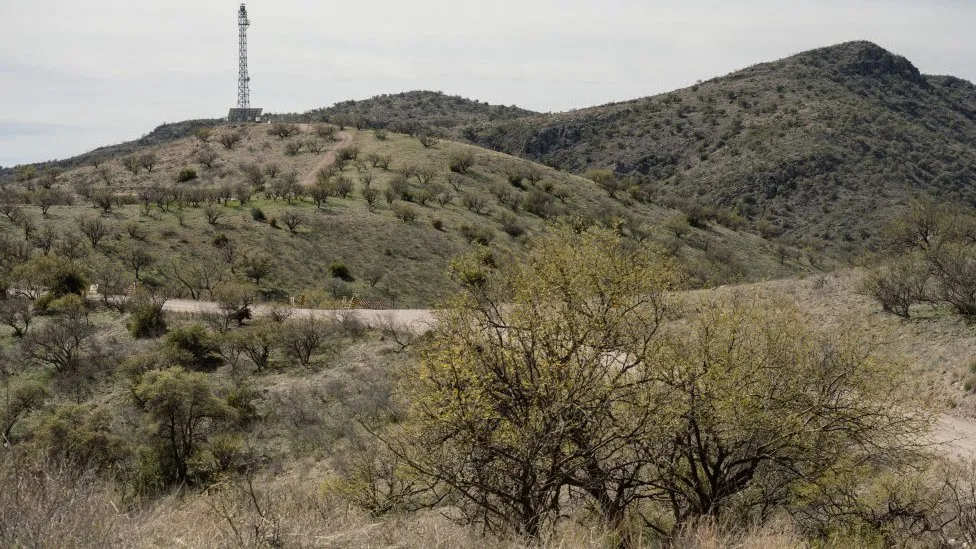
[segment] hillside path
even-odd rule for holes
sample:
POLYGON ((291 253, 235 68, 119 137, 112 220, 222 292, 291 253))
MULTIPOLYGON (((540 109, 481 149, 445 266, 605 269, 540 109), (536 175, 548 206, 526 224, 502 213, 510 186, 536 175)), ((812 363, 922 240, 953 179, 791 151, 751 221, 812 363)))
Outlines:
MULTIPOLYGON (((335 160, 337 150, 346 146, 352 143, 353 137, 351 133, 344 131, 337 133, 339 140, 307 174, 301 179, 301 186, 313 186, 316 182, 316 175, 318 171, 332 164, 335 160)), ((304 130, 308 130, 308 125, 302 125, 304 130)))
MULTIPOLYGON (((342 309, 335 310, 319 309, 285 308, 293 317, 332 319, 339 316, 348 315, 371 327, 384 327, 389 326, 402 330, 420 334, 430 330, 434 321, 433 311, 418 309, 392 309, 388 310, 342 309)), ((168 312, 188 314, 208 314, 221 312, 220 305, 214 302, 179 299, 170 299, 165 302, 163 309, 168 312)), ((256 316, 268 316, 274 308, 266 305, 257 305, 252 307, 252 313, 256 316)))

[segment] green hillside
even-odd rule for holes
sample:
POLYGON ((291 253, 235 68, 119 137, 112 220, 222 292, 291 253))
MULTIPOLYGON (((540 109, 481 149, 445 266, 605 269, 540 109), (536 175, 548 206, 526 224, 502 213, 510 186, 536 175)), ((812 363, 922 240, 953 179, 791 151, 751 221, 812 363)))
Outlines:
POLYGON ((761 64, 672 93, 564 113, 475 125, 463 130, 464 137, 486 147, 529 158, 557 168, 577 172, 592 168, 609 168, 629 176, 654 195, 671 200, 685 199, 728 207, 755 222, 769 221, 764 232, 789 235, 838 250, 863 251, 886 219, 914 193, 928 192, 941 200, 969 204, 976 202, 976 148, 976 86, 952 77, 923 75, 907 60, 866 42, 853 42, 803 53, 780 61, 761 64))
POLYGON ((610 196, 594 182, 499 153, 449 141, 426 141, 403 134, 307 125, 285 126, 295 133, 281 138, 268 132, 276 126, 222 126, 205 141, 197 137, 181 138, 109 161, 60 172, 45 171, 8 186, 0 198, 5 215, 0 228, 9 252, 4 277, 16 281, 21 249, 78 258, 97 283, 109 284, 103 277, 123 272, 131 284, 138 273, 140 282, 163 287, 174 296, 211 299, 220 284, 248 280, 248 265, 267 265, 251 278, 268 300, 302 299, 308 304, 330 306, 353 297, 384 300, 392 306, 428 307, 437 303, 453 286, 448 273, 453 258, 480 249, 519 256, 548 223, 567 222, 612 226, 642 245, 659 247, 686 260, 689 286, 776 277, 811 269, 816 256, 771 244, 756 236, 702 221, 692 228, 681 213, 654 204, 610 196), (105 234, 95 243, 83 234, 82 225, 100 227, 105 234), (237 134, 242 141, 227 149, 220 141, 237 134), (147 156, 153 160, 151 171, 135 162, 147 156), (336 154, 352 157, 336 165, 336 154))

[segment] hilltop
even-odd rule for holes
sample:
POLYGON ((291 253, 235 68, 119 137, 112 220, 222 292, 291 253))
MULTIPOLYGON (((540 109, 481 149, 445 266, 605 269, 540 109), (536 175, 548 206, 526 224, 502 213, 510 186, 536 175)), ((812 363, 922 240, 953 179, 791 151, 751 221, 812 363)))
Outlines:
POLYGON ((686 198, 730 208, 755 222, 765 221, 764 233, 789 235, 838 250, 863 251, 892 212, 915 193, 927 192, 946 202, 975 203, 976 86, 954 77, 922 75, 909 61, 868 42, 853 42, 802 53, 779 61, 764 63, 672 93, 552 115, 541 115, 466 127, 462 135, 471 142, 577 173, 589 168, 609 168, 628 176, 663 197, 686 198))
POLYGON ((516 106, 493 105, 479 101, 432 91, 411 91, 395 94, 383 94, 362 101, 351 100, 340 102, 330 107, 312 110, 302 114, 271 115, 275 119, 294 122, 330 122, 359 127, 376 128, 385 128, 404 133, 431 133, 454 134, 458 128, 475 124, 513 120, 539 114, 516 106))

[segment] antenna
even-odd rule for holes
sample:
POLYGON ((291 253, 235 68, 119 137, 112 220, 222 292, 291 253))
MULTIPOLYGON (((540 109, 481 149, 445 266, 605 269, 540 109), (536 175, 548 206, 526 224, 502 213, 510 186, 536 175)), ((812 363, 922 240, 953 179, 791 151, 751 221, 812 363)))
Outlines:
POLYGON ((250 24, 245 4, 241 3, 238 13, 239 41, 239 74, 237 107, 229 110, 227 120, 232 123, 260 122, 263 109, 250 107, 249 88, 250 78, 248 74, 247 49, 247 30, 250 24))
POLYGON ((237 107, 241 109, 250 109, 249 92, 249 82, 247 58, 247 30, 250 25, 245 4, 241 3, 238 15, 239 37, 239 74, 237 107))

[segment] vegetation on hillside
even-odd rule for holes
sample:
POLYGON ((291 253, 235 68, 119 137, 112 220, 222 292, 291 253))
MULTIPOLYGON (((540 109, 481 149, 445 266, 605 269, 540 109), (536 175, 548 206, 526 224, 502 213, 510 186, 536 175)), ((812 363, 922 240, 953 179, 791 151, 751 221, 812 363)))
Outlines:
POLYGON ((921 189, 944 201, 973 205, 976 199, 973 189, 976 89, 971 83, 949 77, 921 75, 910 62, 867 42, 854 42, 803 53, 780 61, 766 63, 667 94, 569 112, 478 125, 461 130, 465 138, 477 144, 578 173, 591 168, 610 169, 633 180, 645 192, 673 205, 689 202, 730 208, 762 233, 856 254, 878 243, 876 236, 891 214, 921 189))
POLYGON ((818 267, 816 254, 772 244, 721 225, 607 191, 607 184, 565 174, 519 159, 444 140, 427 141, 393 131, 340 130, 337 126, 280 124, 199 128, 195 135, 95 166, 25 173, 0 191, 0 236, 4 243, 5 270, 0 274, 14 288, 32 287, 31 269, 17 269, 34 255, 58 255, 78 264, 88 280, 106 292, 122 293, 139 284, 169 297, 218 300, 223 288, 248 283, 266 300, 287 301, 310 307, 341 306, 352 298, 384 301, 386 307, 433 306, 454 287, 446 273, 451 258, 474 249, 520 253, 556 218, 572 219, 579 225, 610 225, 635 242, 654 244, 686 259, 686 285, 694 286, 782 275, 818 267))

